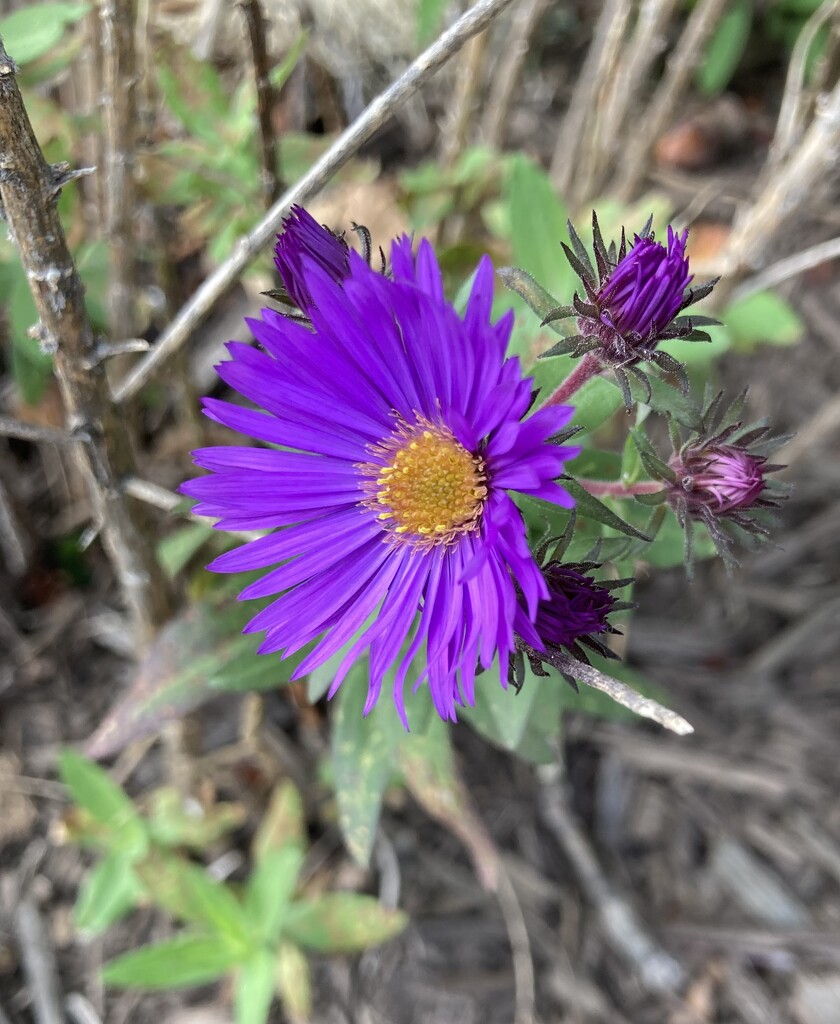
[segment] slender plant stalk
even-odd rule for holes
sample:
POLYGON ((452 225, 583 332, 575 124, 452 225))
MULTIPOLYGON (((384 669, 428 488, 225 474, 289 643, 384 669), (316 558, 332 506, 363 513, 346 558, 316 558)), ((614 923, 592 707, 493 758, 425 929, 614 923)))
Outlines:
POLYGON ((135 135, 137 124, 136 86, 137 68, 135 45, 136 0, 100 0, 99 9, 101 27, 102 77, 101 89, 104 126, 104 168, 105 210, 104 227, 108 245, 110 274, 108 300, 110 334, 114 338, 132 337, 136 332, 134 294, 136 271, 134 231, 135 193, 134 170, 135 135))
POLYGON ((482 30, 511 4, 512 0, 480 0, 433 44, 417 58, 401 77, 370 104, 299 181, 282 195, 251 232, 239 240, 230 256, 200 287, 161 336, 155 346, 114 389, 114 401, 124 402, 138 392, 190 337, 192 333, 239 275, 273 238, 292 204, 303 203, 319 191, 358 151, 423 84, 474 35, 482 30))
POLYGON ((601 372, 603 367, 597 356, 590 352, 585 355, 569 375, 548 398, 543 405, 548 406, 561 404, 571 398, 587 381, 601 372))
POLYGON ((656 493, 663 490, 664 484, 659 481, 642 481, 632 484, 625 484, 619 481, 602 481, 577 478, 577 482, 591 494, 595 496, 607 496, 621 498, 630 498, 636 495, 642 495, 656 493))
POLYGON ((261 148, 261 182, 267 209, 275 202, 282 192, 282 186, 277 171, 277 157, 271 116, 274 92, 269 76, 269 65, 266 41, 266 23, 260 0, 242 0, 240 5, 246 22, 250 43, 257 98, 257 108, 261 148))
POLYGON ((39 317, 38 337, 45 349, 54 352, 56 374, 68 417, 68 431, 88 434, 88 442, 75 447, 88 488, 94 515, 132 618, 138 646, 145 645, 170 611, 165 580, 156 561, 149 530, 144 527, 139 507, 132 507, 121 490, 120 481, 135 471, 126 423, 109 400, 101 355, 84 305, 84 289, 73 262, 56 209, 59 186, 66 178, 64 166, 48 166, 35 138, 15 78, 18 69, 0 41, 0 193, 11 236, 15 239, 39 317))
POLYGON ((487 30, 471 38, 464 48, 464 52, 456 73, 456 79, 452 102, 442 133, 440 152, 440 161, 443 167, 450 168, 455 164, 468 143, 470 126, 474 120, 477 97, 482 84, 485 59, 489 35, 487 30))
POLYGON ((664 77, 648 108, 637 116, 638 131, 633 135, 621 165, 615 188, 620 199, 627 201, 633 196, 645 175, 652 146, 665 129, 705 52, 704 45, 723 14, 728 0, 698 0, 689 17, 680 39, 668 59, 664 77))

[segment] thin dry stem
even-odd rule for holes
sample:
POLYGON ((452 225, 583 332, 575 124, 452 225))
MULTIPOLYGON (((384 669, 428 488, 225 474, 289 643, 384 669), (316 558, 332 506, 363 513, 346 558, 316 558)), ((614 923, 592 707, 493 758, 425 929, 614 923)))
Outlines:
POLYGON ((449 168, 455 164, 467 145, 470 125, 473 121, 479 90, 482 83, 484 63, 489 33, 484 31, 470 39, 465 46, 462 58, 458 66, 452 103, 443 127, 440 150, 440 161, 443 166, 449 168))
POLYGON ((431 46, 418 57, 402 76, 370 104, 300 180, 282 195, 252 231, 240 239, 229 258, 206 280, 163 333, 154 348, 126 377, 114 390, 114 401, 123 402, 138 392, 185 342, 239 275, 273 238, 292 204, 305 202, 320 190, 355 154, 426 81, 475 34, 481 31, 510 5, 513 0, 480 0, 431 46))
POLYGON ((685 971, 679 962, 656 943, 629 902, 620 895, 606 876, 589 841, 575 819, 564 794, 560 767, 553 765, 540 767, 537 773, 541 783, 540 804, 543 819, 563 851, 583 892, 598 914, 605 938, 631 967, 642 986, 652 993, 676 993, 686 981, 685 971))
POLYGON ((668 60, 664 77, 648 108, 637 117, 638 128, 629 145, 616 185, 616 191, 620 199, 627 201, 633 196, 645 175, 652 146, 665 129, 705 52, 704 46, 723 13, 728 0, 699 0, 691 13, 681 36, 668 60))
POLYGON ((782 283, 830 260, 840 257, 840 236, 818 244, 775 263, 745 281, 732 292, 731 301, 738 301, 756 292, 775 287, 782 283))
POLYGON ((100 0, 99 11, 101 26, 102 70, 102 103, 104 119, 104 167, 105 211, 104 226, 108 245, 110 270, 108 300, 110 334, 116 339, 135 335, 134 283, 136 278, 134 231, 135 190, 134 173, 135 134, 137 123, 137 108, 135 98, 137 75, 134 28, 136 15, 135 0, 100 0))
POLYGON ((66 444, 84 440, 84 436, 70 434, 66 431, 59 429, 39 426, 23 422, 10 417, 0 415, 0 436, 38 443, 66 444))
POLYGON ((536 1001, 534 968, 528 929, 519 899, 503 860, 500 859, 497 865, 497 875, 498 881, 496 895, 505 923, 511 948, 515 993, 515 1009, 514 1024, 533 1024, 536 1001))
POLYGON ((808 104, 805 83, 808 57, 817 35, 824 24, 836 15, 840 7, 838 0, 827 0, 812 14, 800 32, 793 49, 786 78, 785 88, 773 140, 764 173, 781 163, 791 152, 805 130, 808 104))
POLYGON ((529 48, 529 42, 550 0, 522 0, 514 13, 507 39, 498 64, 493 73, 480 130, 480 137, 489 147, 498 148, 502 141, 513 98, 529 48))
POLYGON ((594 102, 611 70, 609 60, 614 32, 614 23, 622 18, 627 5, 626 0, 605 0, 593 39, 581 70, 579 79, 560 129, 550 169, 551 180, 560 195, 566 195, 574 179, 579 144, 594 102))
POLYGON ((34 902, 28 896, 21 899, 14 914, 13 925, 16 938, 20 947, 28 991, 32 999, 34 1017, 37 1024, 64 1024, 64 1018, 56 958, 48 933, 34 902))
POLYGON ((246 22, 250 44, 257 99, 257 109, 260 134, 261 164, 261 181, 266 207, 270 207, 278 198, 283 188, 277 174, 277 158, 271 116, 274 92, 269 76, 269 64, 266 41, 266 23, 260 0, 241 0, 240 6, 246 22))
POLYGON ((46 163, 36 140, 15 79, 17 68, 0 42, 0 197, 5 207, 10 233, 16 242, 39 317, 39 336, 44 347, 55 353, 56 374, 68 417, 68 431, 81 430, 91 438, 87 444, 76 446, 97 523, 102 525, 104 546, 113 565, 133 620, 138 646, 147 643, 157 625, 164 621, 169 610, 165 580, 157 563, 148 530, 137 510, 129 505, 118 482, 133 471, 133 458, 125 423, 108 399, 106 382, 95 339, 84 303, 84 290, 68 248, 56 208, 56 171, 46 163))

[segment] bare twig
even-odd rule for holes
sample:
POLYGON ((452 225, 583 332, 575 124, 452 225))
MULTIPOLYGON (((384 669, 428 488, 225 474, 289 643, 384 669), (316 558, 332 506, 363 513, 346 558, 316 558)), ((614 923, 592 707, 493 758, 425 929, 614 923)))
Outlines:
POLYGON ((445 167, 452 167, 457 161, 468 141, 469 130, 475 110, 476 101, 482 82, 482 75, 489 32, 485 31, 475 36, 465 45, 462 57, 458 65, 451 107, 447 115, 442 131, 440 151, 440 162, 445 167))
POLYGON ((213 54, 224 4, 224 0, 203 0, 200 21, 192 51, 195 58, 200 61, 208 61, 213 54))
POLYGON ((0 415, 0 435, 26 441, 37 443, 68 444, 85 439, 84 435, 74 435, 63 430, 29 424, 12 418, 0 415))
POLYGON ((480 136, 487 145, 495 148, 500 145, 514 94, 528 50, 530 39, 548 5, 548 0, 522 0, 514 14, 507 39, 498 64, 493 73, 480 130, 480 136))
POLYGON ((688 735, 695 730, 683 717, 651 699, 643 696, 624 683, 601 672, 593 666, 579 661, 558 649, 540 653, 519 641, 519 645, 524 652, 530 656, 547 661, 559 671, 584 684, 604 693, 613 700, 636 714, 650 719, 679 735, 688 735))
POLYGON ((775 263, 741 283, 731 294, 731 301, 738 301, 758 291, 775 287, 781 283, 829 260, 840 257, 840 236, 818 244, 775 263))
POLYGON ((611 69, 609 61, 616 26, 625 24, 628 11, 628 0, 605 0, 592 42, 581 70, 579 79, 560 129, 550 171, 553 184, 561 195, 566 195, 574 177, 579 141, 584 135, 584 129, 594 101, 611 69))
POLYGON ((594 850, 569 809, 564 793, 560 767, 555 765, 539 767, 537 774, 541 784, 540 807, 543 819, 557 841, 573 869, 582 890, 597 912, 605 937, 619 955, 637 971, 639 981, 649 992, 672 993, 680 989, 685 980, 685 973, 679 962, 657 944, 645 929, 643 923, 630 905, 613 887, 605 875, 594 850))
POLYGON ((823 25, 834 16, 840 6, 837 0, 825 0, 807 21, 796 39, 789 63, 784 92, 773 140, 766 165, 768 169, 778 164, 788 156, 804 131, 807 112, 805 89, 806 68, 809 54, 819 32, 823 25))
POLYGON ((32 1000, 34 1015, 37 1024, 64 1024, 64 1019, 55 954, 37 908, 31 899, 27 896, 20 899, 14 915, 14 931, 20 948, 28 990, 32 1000))
POLYGON ((704 53, 704 45, 723 13, 727 0, 699 0, 691 13, 681 36, 668 60, 665 75, 648 108, 637 117, 638 128, 629 145, 616 186, 619 199, 629 200, 637 189, 645 173, 652 145, 664 130, 704 53))
POLYGON ((102 103, 104 118, 104 170, 105 207, 104 226, 108 244, 110 273, 108 300, 110 333, 113 338, 133 337, 135 331, 134 285, 135 279, 134 207, 135 203, 134 170, 134 135, 137 124, 135 89, 137 79, 135 45, 135 0, 100 0, 102 63, 102 103))
POLYGON ((39 315, 39 335, 44 346, 54 352, 56 372, 71 431, 82 427, 90 436, 89 442, 76 448, 88 486, 96 519, 102 524, 104 544, 117 575, 133 619, 138 644, 144 644, 168 612, 166 583, 155 558, 149 534, 119 489, 118 480, 133 471, 133 459, 126 425, 107 398, 107 387, 101 365, 90 365, 97 347, 84 302, 84 290, 69 251, 55 205, 54 170, 46 163, 36 140, 15 79, 17 68, 0 42, 0 194, 39 315))
POLYGON ((535 993, 535 976, 528 929, 519 899, 504 862, 501 858, 498 863, 498 883, 496 895, 505 923, 511 948, 515 990, 515 1024, 533 1024, 536 1000, 535 993))
MULTIPOLYGON (((123 483, 123 489, 125 493, 138 500, 167 512, 171 512, 184 502, 184 498, 176 493, 152 482, 135 477, 127 477, 123 483)), ((226 531, 229 536, 245 541, 257 539, 265 535, 260 531, 226 531)), ((199 516, 189 512, 184 512, 184 517, 196 523, 206 527, 219 521, 205 516, 199 516)))
POLYGON ((278 198, 283 188, 277 174, 277 160, 271 116, 274 91, 269 76, 269 64, 266 43, 266 28, 264 14, 259 0, 241 0, 240 6, 246 22, 250 43, 257 98, 257 110, 260 133, 262 166, 261 170, 262 186, 266 207, 270 207, 278 198))
POLYGON ((0 476, 0 551, 9 572, 13 577, 19 577, 23 575, 28 567, 31 548, 31 540, 21 525, 10 495, 0 476))
POLYGON ((400 78, 370 104, 301 179, 281 196, 252 231, 240 239, 230 257, 207 279, 161 336, 154 348, 115 388, 114 397, 118 403, 132 397, 183 344, 241 272, 269 243, 292 204, 304 202, 320 190, 329 180, 394 113, 415 92, 474 35, 483 29, 510 4, 513 0, 480 0, 431 46, 421 54, 400 78))
POLYGON ((763 262, 777 232, 804 203, 816 195, 834 166, 840 141, 840 83, 823 99, 807 132, 786 161, 770 174, 755 201, 737 218, 721 258, 721 266, 727 275, 724 288, 716 295, 718 306, 728 299, 737 284, 749 271, 763 262))

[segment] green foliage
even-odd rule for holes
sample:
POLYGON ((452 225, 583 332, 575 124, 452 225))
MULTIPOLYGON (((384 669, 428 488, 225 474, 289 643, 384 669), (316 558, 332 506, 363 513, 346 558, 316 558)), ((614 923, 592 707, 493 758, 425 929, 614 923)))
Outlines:
POLYGON ((727 87, 739 64, 746 49, 752 27, 753 13, 752 0, 733 0, 732 5, 719 22, 706 47, 704 58, 697 70, 695 78, 698 89, 706 95, 714 95, 720 93, 727 87))
POLYGON ((724 314, 726 326, 731 336, 732 349, 742 352, 751 352, 760 344, 769 344, 783 346, 790 345, 800 340, 804 332, 804 325, 800 317, 786 301, 775 292, 761 291, 728 306, 724 314))
POLYGON ((417 34, 420 45, 425 46, 435 37, 438 32, 447 8, 448 0, 418 0, 417 9, 417 34))
POLYGON ((104 855, 82 887, 76 909, 78 927, 94 935, 102 932, 136 905, 150 902, 165 910, 185 927, 169 940, 126 953, 105 965, 102 976, 108 985, 146 990, 180 988, 234 976, 234 1008, 236 1024, 265 1024, 275 994, 285 1003, 293 1017, 311 1007, 311 989, 304 949, 324 954, 360 952, 393 938, 406 926, 405 914, 383 908, 374 898, 349 892, 325 893, 312 897, 298 893, 300 871, 304 857, 304 822, 300 795, 290 782, 282 782, 273 794, 268 811, 253 841, 253 867, 242 887, 214 880, 203 866, 187 858, 180 847, 213 842, 221 833, 222 824, 235 828, 241 817, 208 813, 203 832, 177 827, 169 789, 152 795, 147 816, 142 816, 127 796, 100 767, 67 750, 61 756, 61 775, 79 806, 67 820, 70 837, 97 847, 104 855))
POLYGON ((81 20, 90 9, 89 2, 49 2, 29 4, 0 19, 0 33, 7 51, 20 66, 50 55, 61 42, 67 28, 81 20))

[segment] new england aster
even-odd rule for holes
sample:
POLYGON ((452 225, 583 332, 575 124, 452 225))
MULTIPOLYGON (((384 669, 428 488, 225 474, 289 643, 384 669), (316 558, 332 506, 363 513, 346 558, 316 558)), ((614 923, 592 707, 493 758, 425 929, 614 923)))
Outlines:
POLYGON ((628 371, 640 381, 650 397, 650 384, 637 364, 648 361, 677 376, 684 391, 688 391, 688 382, 681 363, 657 347, 662 341, 675 338, 691 341, 709 341, 709 336, 697 327, 718 324, 717 320, 702 315, 680 316, 683 310, 710 293, 716 281, 692 288, 686 251, 687 231, 678 234, 668 225, 666 245, 656 240, 651 229, 652 219, 648 220, 629 248, 623 228, 619 245, 604 243, 597 218, 593 212, 592 223, 595 266, 571 222, 568 226, 572 248, 563 243, 563 249, 583 288, 583 295, 575 294, 572 305, 558 307, 550 312, 542 324, 547 324, 575 316, 578 333, 556 344, 545 356, 592 353, 602 364, 611 366, 622 389, 627 407, 631 405, 628 371))
POLYGON ((357 253, 348 251, 346 267, 313 256, 307 243, 286 261, 312 324, 305 326, 268 309, 249 325, 262 350, 232 341, 228 347, 231 359, 218 367, 221 378, 259 409, 207 398, 205 413, 225 426, 280 448, 212 447, 194 452, 195 463, 212 474, 187 482, 181 490, 200 500, 194 511, 219 519, 218 528, 276 530, 217 558, 209 568, 221 572, 269 570, 240 594, 241 599, 278 595, 245 629, 266 634, 259 651, 287 656, 318 640, 294 673, 300 678, 350 644, 329 692, 334 694, 354 662, 369 651, 368 712, 378 700, 387 671, 395 666, 394 701, 405 725, 404 686, 413 658, 425 645, 425 666, 415 684, 427 682, 438 714, 454 720, 457 706, 474 703, 476 670, 498 661, 503 686, 516 634, 539 647, 534 621, 549 588, 527 545, 524 519, 507 492, 514 491, 570 507, 573 499, 555 481, 579 450, 551 441, 572 416, 572 408, 558 406, 529 413, 533 391, 516 358, 504 358, 513 314, 490 323, 494 271, 488 257, 480 262, 463 318, 446 302, 435 254, 425 241, 414 255, 408 237, 392 243, 389 278, 375 271, 357 253))

